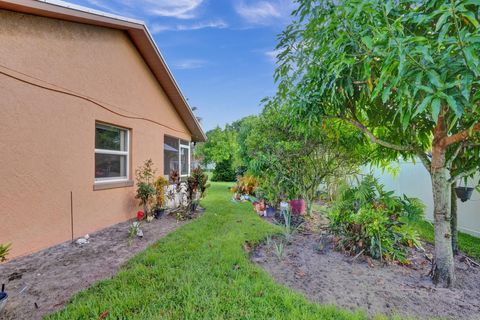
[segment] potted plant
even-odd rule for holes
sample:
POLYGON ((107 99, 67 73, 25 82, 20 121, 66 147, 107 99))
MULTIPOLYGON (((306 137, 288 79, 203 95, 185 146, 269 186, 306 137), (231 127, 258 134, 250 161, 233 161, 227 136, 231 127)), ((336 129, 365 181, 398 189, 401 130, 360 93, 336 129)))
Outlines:
POLYGON ((165 189, 168 185, 168 181, 163 176, 159 176, 156 180, 154 184, 156 192, 156 200, 154 210, 154 214, 155 218, 160 219, 158 218, 162 217, 165 211, 165 189))

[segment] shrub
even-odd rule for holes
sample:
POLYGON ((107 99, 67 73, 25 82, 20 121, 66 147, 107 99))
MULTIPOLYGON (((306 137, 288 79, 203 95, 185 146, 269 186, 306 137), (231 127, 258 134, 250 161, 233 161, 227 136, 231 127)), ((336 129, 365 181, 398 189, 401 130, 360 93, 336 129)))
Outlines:
POLYGON ((233 167, 232 159, 227 159, 229 160, 224 160, 216 164, 212 177, 212 181, 217 181, 232 182, 236 180, 236 175, 235 171, 233 167))
POLYGON ((372 176, 368 176, 355 187, 345 186, 341 188, 336 200, 329 212, 331 230, 339 237, 338 247, 352 254, 364 253, 376 259, 391 261, 395 260, 403 263, 407 263, 405 246, 420 246, 417 233, 411 226, 411 222, 420 219, 424 213, 424 205, 417 199, 411 199, 405 196, 402 198, 394 195, 393 191, 384 191, 384 187, 372 176))
POLYGON ((253 176, 249 175, 244 175, 246 176, 238 176, 237 179, 237 185, 231 188, 231 192, 233 192, 240 195, 248 195, 253 196, 258 195, 256 196, 260 198, 257 193, 258 184, 258 180, 253 176))
POLYGON ((156 198, 156 202, 155 206, 159 209, 163 209, 165 206, 165 189, 168 185, 168 181, 163 176, 159 176, 155 181, 154 185, 155 189, 156 198))

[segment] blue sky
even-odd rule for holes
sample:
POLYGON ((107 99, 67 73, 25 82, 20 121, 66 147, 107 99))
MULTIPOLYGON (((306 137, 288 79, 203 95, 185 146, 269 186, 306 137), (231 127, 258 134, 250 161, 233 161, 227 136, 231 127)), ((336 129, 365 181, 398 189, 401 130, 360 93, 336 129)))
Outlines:
POLYGON ((273 95, 275 91, 273 76, 275 65, 275 49, 277 36, 290 21, 290 14, 293 8, 293 0, 70 0, 70 2, 108 12, 142 20, 146 22, 160 49, 191 106, 198 108, 197 115, 203 118, 202 125, 206 131, 218 125, 222 126, 245 116, 258 113, 261 109, 260 102, 264 97, 273 95))

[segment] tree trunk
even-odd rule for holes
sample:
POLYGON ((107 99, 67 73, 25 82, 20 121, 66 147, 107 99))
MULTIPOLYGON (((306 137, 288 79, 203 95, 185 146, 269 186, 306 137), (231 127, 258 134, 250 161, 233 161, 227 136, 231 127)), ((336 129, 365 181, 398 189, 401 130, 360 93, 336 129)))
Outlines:
POLYGON ((451 186, 451 222, 452 242, 452 246, 453 254, 456 255, 458 254, 458 239, 457 220, 457 213, 458 209, 457 198, 455 190, 457 184, 455 181, 451 186))
MULTIPOLYGON (((453 286, 455 281, 453 252, 451 239, 450 210, 451 201, 450 203, 451 189, 448 181, 449 177, 449 172, 446 166, 446 149, 445 145, 441 143, 441 140, 435 139, 432 148, 432 168, 431 172, 432 180, 432 187, 434 203, 435 239, 435 263, 433 271, 433 280, 435 284, 439 284, 445 287, 449 287, 453 286)), ((436 134, 439 132, 436 129, 436 134)))

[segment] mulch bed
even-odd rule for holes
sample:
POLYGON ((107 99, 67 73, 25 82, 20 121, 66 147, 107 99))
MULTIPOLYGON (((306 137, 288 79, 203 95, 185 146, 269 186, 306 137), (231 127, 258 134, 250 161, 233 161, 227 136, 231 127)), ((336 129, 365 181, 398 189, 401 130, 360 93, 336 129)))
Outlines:
POLYGON ((185 222, 179 222, 173 217, 167 216, 149 223, 143 223, 141 227, 144 234, 143 238, 134 238, 130 245, 128 239, 129 228, 132 221, 118 224, 90 235, 89 243, 81 246, 67 242, 31 255, 19 258, 0 265, 0 284, 5 283, 9 298, 6 308, 0 316, 1 320, 12 319, 40 319, 46 315, 62 308, 74 294, 87 288, 99 280, 111 277, 117 273, 121 266, 137 253, 144 250, 151 244, 181 226, 185 222))
POLYGON ((353 258, 333 249, 333 237, 321 228, 313 232, 304 230, 296 234, 290 244, 286 246, 284 257, 279 259, 273 248, 263 244, 256 248, 252 254, 252 260, 269 273, 276 281, 302 293, 311 300, 323 304, 332 304, 352 310, 364 309, 371 318, 376 314, 397 315, 419 319, 443 318, 450 319, 480 319, 480 269, 462 255, 456 258, 456 268, 457 284, 455 289, 451 290, 434 286, 428 274, 432 266, 424 254, 433 252, 433 246, 424 243, 425 252, 415 249, 410 249, 408 255, 412 265, 384 264, 363 256, 353 258))

